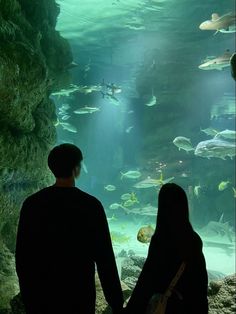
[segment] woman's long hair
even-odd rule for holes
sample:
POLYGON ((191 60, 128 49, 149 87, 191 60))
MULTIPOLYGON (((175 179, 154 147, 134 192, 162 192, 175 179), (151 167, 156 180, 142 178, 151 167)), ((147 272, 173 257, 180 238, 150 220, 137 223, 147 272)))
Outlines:
POLYGON ((173 244, 175 243, 179 246, 184 246, 192 240, 193 229, 189 220, 189 212, 187 196, 184 190, 178 185, 174 183, 167 183, 162 186, 159 193, 158 202, 158 206, 157 221, 154 236, 158 236, 160 238, 164 241, 168 241, 168 238, 173 244))

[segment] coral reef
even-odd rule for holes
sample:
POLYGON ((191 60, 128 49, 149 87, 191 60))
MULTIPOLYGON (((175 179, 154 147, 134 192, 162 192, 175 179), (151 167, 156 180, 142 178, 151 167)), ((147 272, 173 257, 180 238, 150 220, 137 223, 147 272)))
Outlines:
POLYGON ((17 280, 14 268, 14 252, 17 222, 22 201, 30 194, 52 182, 52 177, 47 168, 47 156, 49 151, 56 142, 56 131, 55 127, 56 117, 55 105, 49 97, 50 93, 62 87, 66 87, 70 82, 68 68, 72 60, 72 54, 68 43, 55 29, 57 18, 60 11, 58 6, 54 0, 46 1, 12 0, 4 1, 0 0, 0 129, 0 237, 1 241, 0 250, 0 267, 1 271, 0 284, 0 311, 3 312, 10 308, 9 300, 18 292, 17 280))

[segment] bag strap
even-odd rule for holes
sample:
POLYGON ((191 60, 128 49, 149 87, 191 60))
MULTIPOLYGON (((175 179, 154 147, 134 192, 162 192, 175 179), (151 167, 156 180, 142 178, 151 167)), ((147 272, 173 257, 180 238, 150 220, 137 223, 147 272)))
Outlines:
POLYGON ((187 263, 183 261, 180 266, 176 274, 169 285, 165 292, 163 296, 165 298, 163 299, 168 299, 172 293, 173 289, 177 283, 183 272, 185 268, 186 264, 187 263))
POLYGON ((186 262, 183 261, 180 266, 175 276, 172 280, 167 290, 173 290, 174 286, 176 285, 184 270, 186 266, 186 262))

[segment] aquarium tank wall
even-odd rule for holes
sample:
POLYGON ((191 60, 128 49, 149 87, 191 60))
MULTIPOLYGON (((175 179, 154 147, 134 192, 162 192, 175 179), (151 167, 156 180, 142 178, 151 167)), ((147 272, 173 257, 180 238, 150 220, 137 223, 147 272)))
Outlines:
MULTIPOLYGON (((15 240, 20 208, 25 197, 44 187, 53 184, 54 180, 47 166, 47 155, 52 147, 61 143, 72 143, 80 147, 84 156, 81 176, 75 184, 81 189, 97 197, 104 206, 109 226, 118 269, 125 294, 130 295, 145 260, 156 220, 158 191, 165 182, 175 182, 183 187, 188 196, 191 223, 202 239, 209 280, 209 313, 235 313, 235 200, 236 196, 235 175, 236 133, 235 126, 235 82, 231 74, 231 58, 235 50, 235 1, 153 0, 42 0, 0 0, 0 146, 1 150, 0 159, 0 313, 24 313, 20 298, 14 263, 15 240)), ((98 282, 97 289, 102 300, 97 307, 97 313, 105 313, 106 305, 98 282)))

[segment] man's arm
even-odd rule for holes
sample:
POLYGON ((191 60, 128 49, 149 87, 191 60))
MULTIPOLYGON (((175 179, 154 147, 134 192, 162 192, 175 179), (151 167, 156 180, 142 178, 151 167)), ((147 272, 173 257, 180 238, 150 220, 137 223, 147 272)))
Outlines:
POLYGON ((122 308, 123 304, 123 296, 120 282, 116 265, 115 258, 112 246, 109 229, 105 213, 101 203, 100 204, 98 210, 98 215, 96 224, 95 251, 95 260, 97 267, 98 274, 100 279, 103 290, 106 300, 113 310, 113 313, 119 313, 122 308))
POLYGON ((32 274, 33 266, 32 260, 33 254, 33 246, 34 244, 32 240, 31 227, 31 223, 29 215, 29 209, 27 205, 27 201, 25 201, 21 209, 19 222, 18 227, 16 243, 15 259, 16 265, 16 271, 18 276, 21 294, 23 301, 27 307, 29 300, 32 304, 35 293, 35 288, 32 284, 34 281, 32 274))

